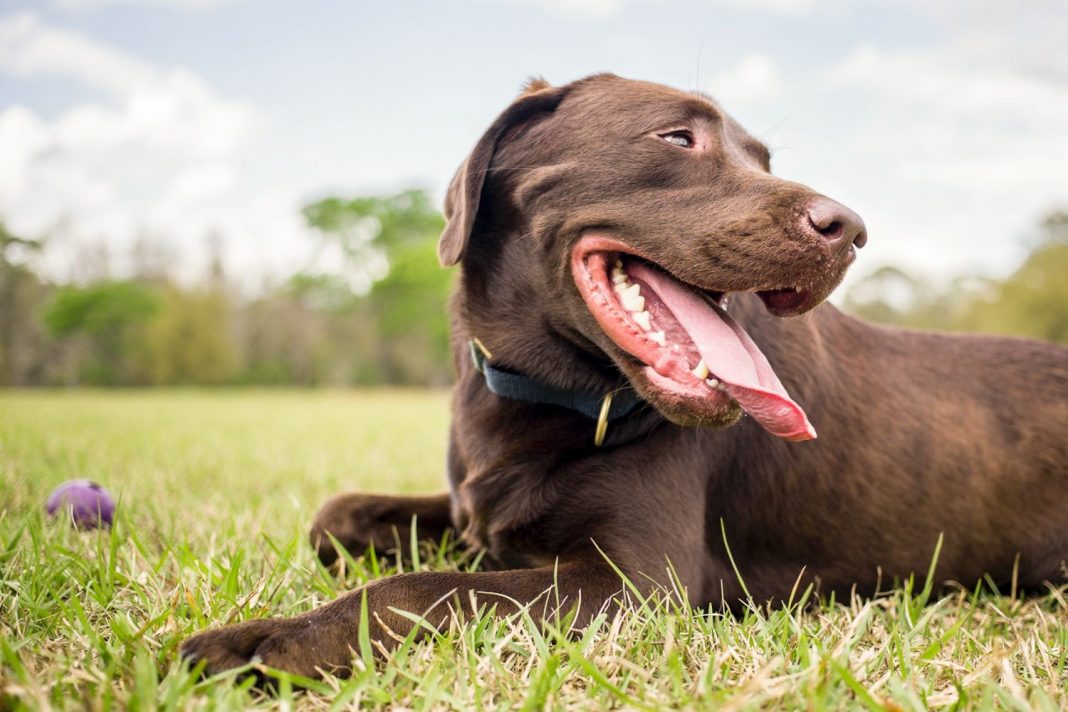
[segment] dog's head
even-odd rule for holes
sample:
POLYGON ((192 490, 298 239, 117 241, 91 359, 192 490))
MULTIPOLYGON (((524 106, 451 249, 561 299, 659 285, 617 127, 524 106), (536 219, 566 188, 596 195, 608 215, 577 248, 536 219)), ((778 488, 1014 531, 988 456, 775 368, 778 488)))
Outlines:
POLYGON ((598 75, 558 88, 537 80, 490 126, 454 179, 446 200, 447 225, 438 248, 443 264, 464 263, 465 287, 492 301, 501 266, 525 272, 519 280, 530 301, 544 305, 543 321, 587 350, 591 344, 608 357, 639 393, 669 419, 680 424, 725 425, 736 421, 744 409, 776 436, 798 440, 815 437, 802 409, 793 402, 751 337, 726 313, 725 300, 731 292, 755 292, 774 316, 792 316, 809 310, 830 295, 866 238, 863 222, 855 213, 804 186, 770 175, 769 151, 707 97, 608 75, 598 75))

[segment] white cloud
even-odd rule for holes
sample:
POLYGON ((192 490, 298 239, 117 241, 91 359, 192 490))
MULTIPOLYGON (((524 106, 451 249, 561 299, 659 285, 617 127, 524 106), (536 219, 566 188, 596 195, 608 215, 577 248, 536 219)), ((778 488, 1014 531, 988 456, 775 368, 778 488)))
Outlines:
POLYGON ((55 0, 56 5, 63 8, 76 9, 90 9, 107 6, 123 5, 127 6, 166 7, 185 9, 203 9, 237 1, 239 0, 55 0))
POLYGON ((775 61, 766 54, 751 54, 744 57, 737 63, 717 73, 709 82, 711 94, 727 108, 762 104, 780 97, 783 89, 783 81, 781 72, 775 61))
MULTIPOLYGON (((250 192, 245 169, 246 154, 253 149, 260 120, 254 107, 220 95, 200 77, 183 69, 162 69, 92 39, 45 23, 30 13, 0 19, 0 71, 28 79, 44 76, 69 77, 104 92, 100 100, 71 106, 54 118, 44 118, 18 104, 0 110, 0 215, 16 233, 58 235, 68 254, 51 255, 57 267, 72 259, 71 246, 105 240, 116 254, 128 253, 133 242, 146 235, 184 245, 177 253, 203 259, 206 234, 219 230, 230 242, 227 250, 249 260, 244 264, 267 271, 291 266, 293 250, 310 241, 303 240, 296 195, 272 195, 270 201, 250 192)), ((202 265, 178 265, 188 274, 202 265)))
POLYGON ((585 15, 600 18, 608 17, 617 13, 628 0, 490 0, 488 1, 512 5, 525 5, 536 6, 554 14, 585 15))
POLYGON ((74 33, 45 25, 33 13, 25 12, 0 19, 0 70, 18 77, 57 76, 71 77, 121 96, 153 83, 155 72, 142 62, 121 52, 74 33))
POLYGON ((794 15, 809 14, 820 4, 822 0, 722 0, 722 4, 733 6, 738 8, 779 14, 794 15))
MULTIPOLYGON (((825 105, 830 112, 841 106, 864 106, 865 119, 844 136, 841 149, 849 154, 854 165, 868 167, 860 179, 867 188, 873 211, 893 242, 895 257, 913 267, 945 271, 963 265, 1000 271, 1012 266, 1020 238, 1048 208, 1068 201, 1068 83, 1012 69, 1003 60, 984 64, 968 54, 945 48, 889 51, 873 47, 859 48, 825 75, 825 105)), ((877 252, 891 256, 890 249, 876 247, 877 252)), ((879 235, 874 233, 873 246, 878 245, 879 235)))
MULTIPOLYGON (((539 7, 552 14, 565 15, 583 15, 598 18, 606 18, 617 14, 625 5, 646 4, 673 4, 673 0, 487 0, 485 1, 513 5, 525 5, 539 7)), ((811 13, 823 0, 712 0, 711 5, 763 13, 797 15, 811 13)))
POLYGON ((975 57, 995 60, 1012 71, 1068 79, 1068 53, 1064 52, 1064 38, 1068 30, 1068 3, 1063 0, 1030 0, 1025 3, 1006 2, 1002 0, 941 0, 937 3, 926 0, 906 0, 913 11, 938 23, 953 37, 953 45, 975 57))

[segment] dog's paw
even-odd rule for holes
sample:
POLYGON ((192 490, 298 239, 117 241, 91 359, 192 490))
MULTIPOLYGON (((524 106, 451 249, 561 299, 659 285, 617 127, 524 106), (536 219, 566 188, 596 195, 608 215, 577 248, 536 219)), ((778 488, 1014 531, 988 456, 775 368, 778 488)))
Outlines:
POLYGON ((279 620, 263 619, 203 631, 182 642, 179 649, 180 658, 189 661, 192 666, 204 662, 204 675, 213 675, 231 669, 242 667, 254 662, 257 648, 279 629, 279 620))
POLYGON ((334 497, 326 502, 316 515, 310 534, 311 543, 322 563, 328 566, 334 563, 339 556, 331 537, 353 555, 361 554, 373 545, 378 552, 382 553, 393 550, 407 542, 409 531, 408 521, 394 522, 396 515, 393 498, 353 493, 334 497))
MULTIPOLYGON (((343 674, 347 664, 351 662, 351 652, 346 647, 337 654, 326 655, 335 648, 333 637, 318 630, 313 622, 304 618, 255 620, 200 632, 182 643, 180 647, 180 656, 194 666, 204 661, 204 675, 213 675, 228 670, 251 665, 278 670, 312 679, 320 678, 324 669, 343 674)), ((258 677, 263 678, 263 669, 252 671, 258 677)))
POLYGON ((292 619, 260 619, 203 631, 183 642, 180 647, 180 656, 194 665, 204 661, 204 675, 212 675, 251 664, 264 666, 308 677, 318 677, 314 664, 308 664, 312 656, 306 645, 298 644, 299 635, 292 619))

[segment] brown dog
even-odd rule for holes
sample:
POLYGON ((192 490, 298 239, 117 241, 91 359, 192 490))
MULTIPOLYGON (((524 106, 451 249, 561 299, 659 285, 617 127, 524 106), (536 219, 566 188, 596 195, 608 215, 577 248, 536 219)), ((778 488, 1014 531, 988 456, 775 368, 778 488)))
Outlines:
POLYGON ((362 596, 366 595, 371 636, 387 644, 412 626, 390 608, 424 614, 432 624, 445 623, 450 605, 468 615, 479 600, 507 613, 552 587, 587 620, 622 590, 609 558, 644 592, 668 583, 672 569, 693 606, 734 606, 744 595, 728 559, 725 541, 756 601, 783 601, 799 581, 824 593, 873 592, 879 584, 926 571, 940 535, 944 537, 936 578, 971 583, 985 575, 1031 587, 1064 580, 1068 538, 1068 351, 1048 344, 1002 338, 937 335, 870 326, 819 304, 837 284, 866 236, 859 216, 810 189, 769 175, 769 152, 706 97, 600 74, 556 89, 538 81, 500 115, 476 146, 450 187, 439 251, 443 263, 463 266, 452 314, 457 382, 448 463, 450 495, 404 498, 346 495, 330 501, 319 514, 311 536, 324 562, 336 556, 324 534, 329 531, 351 550, 389 546, 416 514, 421 533, 435 538, 452 526, 464 542, 485 552, 493 570, 476 573, 423 572, 386 578, 295 619, 258 620, 204 632, 185 642, 182 653, 218 671, 257 658, 271 666, 307 675, 348 669, 356 645, 362 596))

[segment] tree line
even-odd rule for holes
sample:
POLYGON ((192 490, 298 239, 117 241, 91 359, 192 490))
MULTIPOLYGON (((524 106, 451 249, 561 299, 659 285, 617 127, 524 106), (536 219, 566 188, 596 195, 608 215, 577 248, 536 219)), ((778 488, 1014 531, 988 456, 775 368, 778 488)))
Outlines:
POLYGON ((443 385, 452 380, 446 309, 452 274, 438 265, 435 245, 445 221, 423 191, 408 191, 387 197, 329 198, 307 205, 302 213, 319 241, 316 250, 342 256, 330 269, 303 268, 254 297, 246 297, 215 259, 208 277, 194 286, 183 286, 157 264, 122 279, 102 276, 83 283, 56 283, 41 276, 34 266, 46 242, 14 235, 0 224, 0 385, 29 386, 281 385, 330 386, 381 384, 443 385))
POLYGON ((944 284, 919 278, 893 266, 883 267, 852 286, 846 294, 842 304, 846 310, 874 321, 915 328, 973 332, 1021 336, 1068 344, 1068 210, 1052 210, 1040 220, 1024 261, 1008 276, 1001 278, 962 275, 944 284))
MULTIPOLYGON (((438 266, 435 243, 445 221, 424 192, 415 190, 384 197, 328 198, 306 205, 302 214, 318 240, 316 251, 336 256, 330 268, 304 268, 253 297, 244 296, 216 258, 208 276, 195 286, 183 286, 158 265, 121 279, 103 275, 87 281, 60 283, 44 278, 35 266, 46 241, 12 234, 0 224, 0 386, 298 385, 303 386, 352 386, 376 384, 444 385, 452 379, 446 308, 453 273, 438 266)), ((894 267, 885 267, 854 284, 843 297, 845 309, 872 320, 909 327, 1019 334, 1068 344, 1068 211, 1053 211, 1043 218, 1025 262, 1004 279, 963 277, 941 284, 925 281, 894 267)))

